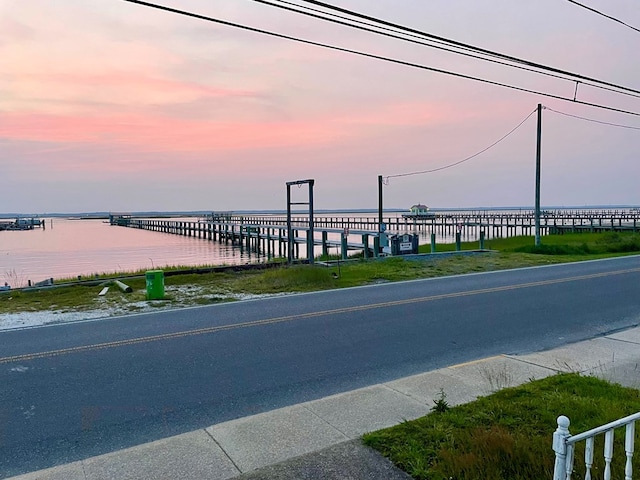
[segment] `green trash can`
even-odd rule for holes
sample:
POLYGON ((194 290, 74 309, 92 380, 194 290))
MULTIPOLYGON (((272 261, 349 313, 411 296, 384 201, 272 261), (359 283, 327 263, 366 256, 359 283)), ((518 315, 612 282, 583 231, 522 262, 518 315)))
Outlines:
POLYGON ((152 270, 146 272, 146 296, 148 300, 160 299, 164 299, 164 272, 161 270, 152 270))

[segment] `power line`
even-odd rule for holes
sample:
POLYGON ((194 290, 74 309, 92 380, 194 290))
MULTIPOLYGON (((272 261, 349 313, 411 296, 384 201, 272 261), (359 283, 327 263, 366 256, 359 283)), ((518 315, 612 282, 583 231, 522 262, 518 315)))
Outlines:
POLYGON ((298 0, 302 2, 308 3, 355 17, 416 34, 418 34, 431 39, 435 39, 457 47, 467 48, 473 51, 536 68, 541 69, 568 76, 581 80, 586 80, 611 87, 635 93, 640 93, 638 90, 589 77, 526 60, 460 42, 390 22, 340 7, 316 0, 298 0))
POLYGON ((172 13, 215 23, 257 33, 319 47, 379 60, 387 62, 442 74, 454 77, 492 85, 532 94, 583 105, 640 117, 640 113, 594 103, 577 100, 571 98, 490 80, 482 78, 405 61, 337 46, 309 40, 269 31, 219 19, 212 17, 160 5, 140 0, 123 0, 127 2, 172 13))
MULTIPOLYGON (((505 66, 539 74, 567 81, 576 82, 576 80, 565 75, 560 75, 518 64, 511 63, 494 58, 472 53, 474 49, 457 47, 462 50, 450 49, 448 43, 405 32, 355 19, 340 15, 328 13, 321 10, 308 7, 284 0, 275 0, 280 3, 265 0, 251 0, 255 2, 337 24, 380 35, 460 55, 505 66)), ((587 86, 630 96, 640 98, 640 91, 636 94, 594 83, 586 82, 580 82, 587 86)))
POLYGON ((553 109, 549 107, 545 107, 550 111, 562 115, 582 120, 599 124, 628 129, 640 130, 640 127, 633 126, 613 123, 601 121, 567 113, 558 111, 553 109))
POLYGON ((532 115, 537 112, 537 108, 530 113, 516 126, 498 140, 487 147, 466 158, 444 166, 433 169, 408 173, 385 176, 386 179, 393 178, 410 176, 431 173, 447 169, 458 165, 468 161, 482 154, 500 143, 521 127, 532 115))
POLYGON ((640 29, 628 24, 623 21, 619 19, 604 13, 596 9, 583 4, 574 0, 566 0, 577 6, 581 7, 606 18, 613 21, 621 24, 637 32, 640 32, 640 29))

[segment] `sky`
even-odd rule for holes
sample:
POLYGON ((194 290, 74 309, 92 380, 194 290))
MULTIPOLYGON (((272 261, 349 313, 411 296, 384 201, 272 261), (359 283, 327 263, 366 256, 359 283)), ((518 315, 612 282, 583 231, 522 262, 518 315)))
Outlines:
MULTIPOLYGON (((500 143, 469 161, 436 172, 403 176, 454 164, 494 144, 542 105, 541 202, 543 206, 639 205, 640 116, 619 113, 297 42, 166 12, 119 0, 0 0, 0 213, 183 211, 286 210, 286 182, 313 178, 315 209, 375 209, 378 205, 378 175, 384 176, 384 208, 407 208, 419 202, 434 208, 532 206, 535 198, 536 114, 500 143), (621 128, 573 118, 557 112, 635 127, 621 128)), ((640 90, 639 33, 564 0, 375 0, 326 0, 335 5, 443 37, 640 90)), ((261 29, 573 99, 576 83, 501 66, 307 17, 249 0, 162 0, 163 5, 261 29)), ((576 99, 640 113, 640 98, 579 85, 576 99)), ((638 0, 583 0, 587 4, 640 29, 638 0)), ((308 188, 292 189, 293 201, 307 201, 308 188)))

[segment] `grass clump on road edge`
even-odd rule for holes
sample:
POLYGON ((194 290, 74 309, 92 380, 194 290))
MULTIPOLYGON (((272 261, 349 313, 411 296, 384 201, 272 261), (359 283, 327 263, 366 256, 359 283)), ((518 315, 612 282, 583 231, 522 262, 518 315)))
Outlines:
MULTIPOLYGON (((559 374, 541 380, 533 381, 517 387, 504 389, 470 403, 436 411, 414 421, 407 421, 397 426, 364 435, 364 443, 376 449, 413 477, 422 480, 535 480, 552 478, 555 455, 551 447, 557 416, 565 413, 571 420, 570 432, 576 434, 636 412, 640 411, 640 391, 579 374, 559 374)), ((614 477, 624 476, 624 428, 621 433, 616 431, 613 466, 614 477)), ((603 451, 603 435, 598 435, 595 442, 594 472, 602 472, 604 468, 603 451)), ((584 478, 584 442, 577 444, 575 467, 576 478, 584 478)), ((636 455, 634 459, 634 471, 640 470, 640 458, 636 455)))

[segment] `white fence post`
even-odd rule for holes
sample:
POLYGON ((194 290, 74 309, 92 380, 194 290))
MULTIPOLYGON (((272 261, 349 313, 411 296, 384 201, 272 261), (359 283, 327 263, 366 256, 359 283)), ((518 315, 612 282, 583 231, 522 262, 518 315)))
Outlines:
POLYGON ((591 472, 594 458, 594 440, 597 435, 604 434, 604 467, 602 473, 603 480, 611 480, 614 476, 612 472, 612 461, 614 453, 614 430, 625 426, 625 461, 624 476, 625 480, 632 480, 633 472, 633 467, 632 463, 634 451, 635 429, 635 422, 640 420, 640 411, 606 424, 572 436, 568 429, 570 422, 566 416, 560 416, 557 420, 558 427, 553 436, 553 446, 556 456, 553 480, 570 480, 573 472, 575 443, 585 441, 584 463, 585 467, 585 480, 591 480, 592 476, 591 472))
POLYGON ((626 426, 625 439, 625 450, 626 454, 625 473, 625 480, 632 480, 632 475, 633 471, 632 464, 632 459, 634 451, 635 425, 636 424, 632 422, 626 426))
POLYGON ((614 428, 606 431, 605 434, 604 457, 605 461, 604 480, 611 480, 611 464, 613 457, 614 443, 613 445, 614 437, 614 428))
POLYGON ((563 415, 562 415, 557 418, 557 428, 553 435, 553 449, 556 455, 553 480, 566 480, 567 476, 567 448, 566 439, 570 437, 571 435, 568 429, 570 422, 569 418, 563 415))

